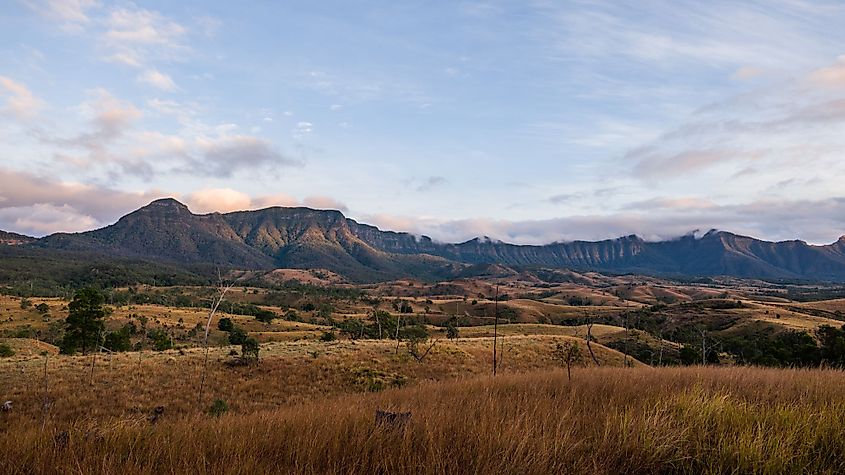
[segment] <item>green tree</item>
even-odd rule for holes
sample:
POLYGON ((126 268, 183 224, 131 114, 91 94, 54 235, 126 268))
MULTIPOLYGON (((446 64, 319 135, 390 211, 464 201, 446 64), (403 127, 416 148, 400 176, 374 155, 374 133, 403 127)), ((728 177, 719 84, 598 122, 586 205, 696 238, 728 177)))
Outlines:
POLYGON ((226 317, 219 319, 217 326, 219 330, 226 332, 231 332, 234 327, 234 325, 231 319, 226 317))
POLYGON ((258 341, 254 338, 250 337, 246 337, 241 344, 241 355, 244 360, 249 361, 257 361, 259 356, 260 346, 258 341))
POLYGON ((109 332, 104 339, 103 346, 111 351, 120 352, 130 351, 131 347, 131 341, 130 337, 134 326, 130 323, 125 325, 118 331, 109 332))
POLYGON ((170 349, 173 347, 172 340, 165 330, 159 329, 154 329, 149 331, 147 335, 149 339, 151 339, 153 343, 153 349, 157 351, 162 351, 170 349))
POLYGON ((235 345, 242 345, 247 338, 248 338, 246 333, 241 327, 234 326, 229 333, 228 339, 230 344, 235 345))
POLYGON ((459 338, 459 331, 456 325, 455 318, 451 318, 447 323, 446 330, 446 335, 448 339, 453 340, 459 338))
POLYGON ((98 290, 91 288, 86 288, 77 292, 68 307, 69 316, 65 319, 65 334, 60 346, 61 352, 67 354, 72 354, 81 349, 83 355, 97 347, 104 328, 103 320, 107 316, 107 312, 103 305, 105 300, 103 295, 98 290))
POLYGON ((0 343, 0 357, 10 357, 15 355, 15 351, 11 348, 11 346, 5 343, 0 343))

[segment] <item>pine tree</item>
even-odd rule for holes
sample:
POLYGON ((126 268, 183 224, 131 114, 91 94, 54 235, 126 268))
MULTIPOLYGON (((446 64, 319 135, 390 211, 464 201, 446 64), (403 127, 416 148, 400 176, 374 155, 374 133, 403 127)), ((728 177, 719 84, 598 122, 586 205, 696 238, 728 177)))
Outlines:
POLYGON ((104 319, 107 315, 107 311, 103 306, 105 298, 97 289, 87 288, 77 292, 72 301, 68 306, 69 315, 65 321, 65 334, 61 344, 62 353, 71 354, 81 349, 83 354, 96 349, 104 329, 104 319))

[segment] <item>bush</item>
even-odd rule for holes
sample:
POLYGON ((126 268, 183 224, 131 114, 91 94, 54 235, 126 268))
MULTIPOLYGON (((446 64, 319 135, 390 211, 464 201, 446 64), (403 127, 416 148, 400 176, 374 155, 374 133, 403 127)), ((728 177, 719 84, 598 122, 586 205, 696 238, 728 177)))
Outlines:
POLYGON ((223 317, 225 318, 221 318, 218 322, 217 328, 222 331, 227 332, 231 332, 235 326, 230 318, 223 317))
POLYGON ((245 331, 239 327, 234 326, 229 333, 228 340, 230 344, 235 345, 242 345, 247 338, 247 335, 245 331))
POLYGON ((153 349, 157 351, 162 351, 167 350, 172 348, 172 340, 168 334, 164 330, 160 329, 155 329, 150 331, 147 335, 149 339, 153 340, 153 349))
POLYGON ((208 409, 208 414, 214 417, 219 417, 225 413, 229 410, 228 404, 224 400, 220 399, 216 399, 208 409))
POLYGON ((131 324, 127 324, 118 331, 109 332, 106 336, 103 345, 107 349, 116 352, 121 352, 130 351, 131 347, 131 342, 130 337, 132 330, 131 324))
POLYGON ((15 351, 8 344, 4 343, 0 343, 0 357, 10 357, 15 355, 15 351))
POLYGON ((253 361, 258 360, 260 348, 259 342, 254 338, 250 337, 246 337, 241 345, 241 355, 243 359, 253 361))
POLYGON ((50 309, 48 305, 45 303, 39 303, 35 308, 39 313, 43 315, 48 313, 50 309))
POLYGON ((319 339, 323 342, 329 342, 334 341, 338 338, 337 337, 336 333, 332 331, 327 331, 329 332, 323 332, 319 339))

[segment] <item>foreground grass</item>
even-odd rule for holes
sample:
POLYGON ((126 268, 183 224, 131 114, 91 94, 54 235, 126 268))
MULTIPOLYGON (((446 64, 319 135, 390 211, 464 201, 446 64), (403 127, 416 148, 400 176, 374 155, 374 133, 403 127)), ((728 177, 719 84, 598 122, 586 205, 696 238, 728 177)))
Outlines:
POLYGON ((561 473, 842 473, 845 469, 845 394, 845 373, 836 371, 735 368, 578 368, 569 382, 559 370, 429 383, 372 394, 353 394, 281 408, 213 418, 193 416, 167 418, 154 425, 139 420, 113 420, 107 423, 81 419, 68 426, 22 427, 0 433, 0 473, 561 473), (375 426, 373 414, 377 408, 413 412, 405 429, 375 426), (67 446, 55 441, 59 430, 69 431, 67 446))

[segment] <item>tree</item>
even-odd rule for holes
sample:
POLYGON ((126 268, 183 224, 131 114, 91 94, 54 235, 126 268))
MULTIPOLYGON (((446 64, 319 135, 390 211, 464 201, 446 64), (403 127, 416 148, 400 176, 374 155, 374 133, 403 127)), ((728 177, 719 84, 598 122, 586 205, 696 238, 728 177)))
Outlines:
POLYGON ((581 362, 582 358, 580 348, 577 342, 567 341, 563 343, 556 343, 553 353, 553 358, 559 362, 562 366, 565 365, 567 369, 568 380, 571 380, 571 366, 575 363, 581 362))
POLYGON ((234 325, 231 319, 226 317, 219 319, 217 326, 219 330, 226 332, 231 332, 234 327, 234 325))
POLYGON ((446 335, 448 339, 453 340, 459 338, 459 331, 455 323, 456 318, 452 318, 447 322, 446 331, 446 335))
POLYGON ((114 352, 121 352, 130 351, 131 347, 131 341, 130 336, 132 333, 132 328, 131 324, 125 325, 118 331, 109 332, 106 336, 103 343, 103 347, 114 352))
POLYGON ((172 348, 172 340, 168 334, 164 330, 160 329, 154 329, 149 331, 147 335, 153 342, 153 349, 157 351, 162 351, 167 350, 172 348))
POLYGON ((242 345, 247 338, 248 338, 246 333, 241 327, 234 326, 229 333, 228 339, 230 344, 235 345, 242 345))
POLYGON ((0 357, 10 357, 15 355, 15 351, 11 348, 11 346, 5 343, 0 343, 0 357))
POLYGON ((250 362, 257 361, 259 356, 260 347, 259 343, 255 338, 251 337, 246 337, 243 341, 241 345, 241 356, 244 361, 250 362))
POLYGON ((436 340, 429 342, 429 333, 426 327, 422 325, 413 325, 402 328, 401 334, 401 338, 405 340, 409 354, 421 363, 438 341, 436 340), (428 343, 428 347, 423 351, 421 350, 420 345, 424 344, 428 343))
POLYGON ((61 353, 72 354, 80 349, 85 354, 98 346, 101 335, 104 330, 104 325, 103 321, 107 314, 103 306, 105 300, 103 295, 97 290, 90 287, 77 292, 72 301, 68 306, 69 315, 65 321, 65 334, 61 344, 61 353))

